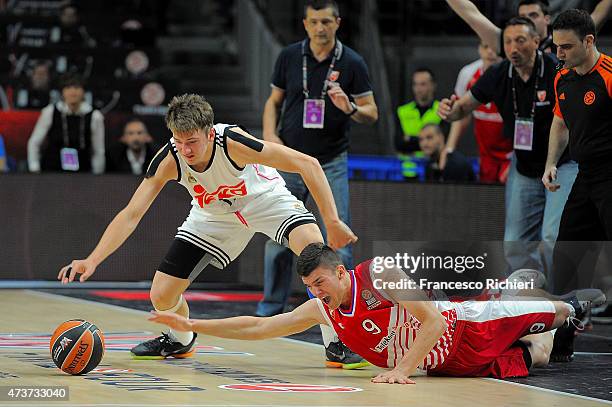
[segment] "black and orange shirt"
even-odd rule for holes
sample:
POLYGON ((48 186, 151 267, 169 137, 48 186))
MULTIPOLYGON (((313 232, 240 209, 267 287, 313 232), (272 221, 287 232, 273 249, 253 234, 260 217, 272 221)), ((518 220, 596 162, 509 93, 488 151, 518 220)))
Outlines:
POLYGON ((586 165, 607 161, 612 165, 612 57, 602 54, 596 64, 587 74, 581 75, 572 69, 564 69, 558 73, 555 79, 555 92, 556 102, 554 114, 563 119, 569 130, 569 144, 571 158, 578 162, 581 168, 586 165))

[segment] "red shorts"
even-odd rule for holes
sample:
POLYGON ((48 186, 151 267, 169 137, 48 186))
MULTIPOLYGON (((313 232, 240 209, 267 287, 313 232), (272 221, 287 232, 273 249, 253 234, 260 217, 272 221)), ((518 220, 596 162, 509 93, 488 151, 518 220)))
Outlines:
POLYGON ((453 339, 453 346, 447 359, 442 365, 427 372, 436 375, 507 378, 528 376, 528 369, 523 358, 523 351, 521 347, 514 344, 518 339, 526 335, 544 332, 550 329, 555 317, 555 309, 552 302, 543 300, 537 301, 505 301, 468 301, 461 303, 466 314, 458 318, 456 330, 453 339))

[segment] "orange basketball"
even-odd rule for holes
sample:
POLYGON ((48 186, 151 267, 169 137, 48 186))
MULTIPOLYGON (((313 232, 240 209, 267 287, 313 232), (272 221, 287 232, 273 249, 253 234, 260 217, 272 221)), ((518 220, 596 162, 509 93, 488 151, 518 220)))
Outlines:
POLYGON ((104 353, 104 338, 102 332, 92 323, 79 319, 73 319, 65 322, 59 325, 54 332, 50 341, 50 352, 53 360, 57 367, 68 374, 75 375, 86 374, 96 367, 100 362, 104 353))

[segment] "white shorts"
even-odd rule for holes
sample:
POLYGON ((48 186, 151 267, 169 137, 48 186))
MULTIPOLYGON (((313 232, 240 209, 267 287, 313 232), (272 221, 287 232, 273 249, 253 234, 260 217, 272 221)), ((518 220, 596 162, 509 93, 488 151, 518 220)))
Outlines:
POLYGON ((247 201, 233 212, 218 214, 212 214, 194 206, 186 220, 178 229, 176 238, 190 243, 204 250, 212 256, 211 264, 219 268, 224 268, 242 252, 253 236, 257 232, 263 233, 280 244, 286 245, 289 234, 294 228, 303 224, 316 223, 314 215, 305 208, 304 204, 295 197, 283 186, 279 186, 274 189, 247 201))

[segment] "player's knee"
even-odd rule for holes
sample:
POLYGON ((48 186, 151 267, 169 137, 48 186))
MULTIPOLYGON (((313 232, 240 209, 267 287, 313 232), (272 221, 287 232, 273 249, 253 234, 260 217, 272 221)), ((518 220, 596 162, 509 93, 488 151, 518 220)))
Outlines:
POLYGON ((165 310, 173 308, 178 302, 180 298, 180 294, 171 293, 169 290, 165 289, 161 286, 157 286, 153 285, 150 291, 150 299, 155 309, 160 310, 165 310))

